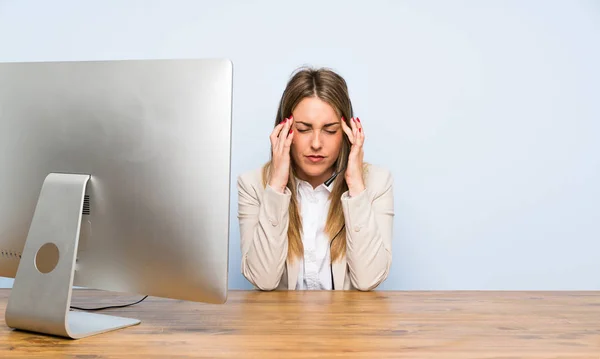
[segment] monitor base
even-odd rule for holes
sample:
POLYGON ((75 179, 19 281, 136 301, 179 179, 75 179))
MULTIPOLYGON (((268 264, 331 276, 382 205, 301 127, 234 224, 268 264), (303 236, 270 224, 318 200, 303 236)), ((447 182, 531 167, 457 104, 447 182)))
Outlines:
POLYGON ((5 316, 7 326, 15 329, 76 339, 82 338, 138 324, 140 320, 83 312, 70 311, 70 307, 75 267, 86 188, 90 175, 51 173, 45 179, 40 193, 8 303, 5 316))

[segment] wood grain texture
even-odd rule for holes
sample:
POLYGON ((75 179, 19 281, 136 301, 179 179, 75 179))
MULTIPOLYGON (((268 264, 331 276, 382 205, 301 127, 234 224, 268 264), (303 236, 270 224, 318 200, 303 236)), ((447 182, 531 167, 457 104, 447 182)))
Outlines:
MULTIPOLYGON (((213 305, 150 297, 136 306, 102 312, 116 315, 133 317, 143 320, 140 325, 76 341, 11 330, 3 321, 9 290, 0 290, 0 358, 190 358, 195 357, 218 358, 304 358, 326 357, 365 358, 600 358, 600 292, 392 292, 384 291, 366 292, 286 292, 231 291, 227 304, 213 305)), ((139 297, 98 291, 76 290, 73 296, 73 306, 97 306, 119 304, 136 301, 139 297)))

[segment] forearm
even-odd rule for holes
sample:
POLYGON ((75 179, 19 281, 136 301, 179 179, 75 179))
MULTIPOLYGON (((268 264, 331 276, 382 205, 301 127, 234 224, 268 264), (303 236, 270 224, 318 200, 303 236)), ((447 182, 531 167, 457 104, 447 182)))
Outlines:
POLYGON ((391 244, 391 231, 393 212, 393 208, 388 200, 384 199, 377 203, 373 203, 369 197, 368 192, 365 190, 354 197, 346 195, 342 202, 345 217, 347 249, 346 254, 351 282, 358 290, 372 290, 387 278, 392 261, 391 244))
POLYGON ((276 192, 271 188, 267 187, 253 222, 244 222, 242 237, 244 243, 242 247, 246 249, 242 254, 242 273, 248 280, 261 290, 271 290, 277 288, 284 270, 288 247, 287 232, 289 221, 288 209, 289 203, 289 194, 276 192))

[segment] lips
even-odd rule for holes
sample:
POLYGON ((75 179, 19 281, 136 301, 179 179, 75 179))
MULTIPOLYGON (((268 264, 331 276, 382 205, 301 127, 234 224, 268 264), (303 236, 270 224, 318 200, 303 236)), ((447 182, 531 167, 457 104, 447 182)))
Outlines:
POLYGON ((320 161, 324 160, 325 157, 324 156, 314 155, 310 155, 305 157, 309 158, 307 159, 310 161, 314 163, 320 162, 320 161))

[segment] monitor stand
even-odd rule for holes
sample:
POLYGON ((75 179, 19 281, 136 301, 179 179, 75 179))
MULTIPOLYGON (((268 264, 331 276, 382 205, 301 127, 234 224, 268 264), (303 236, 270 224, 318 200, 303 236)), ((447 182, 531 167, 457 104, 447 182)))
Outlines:
POLYGON ((70 311, 71 298, 86 186, 90 178, 90 175, 50 173, 46 178, 43 184, 9 299, 5 315, 6 323, 10 328, 77 339, 138 324, 140 320, 84 312, 70 311))

